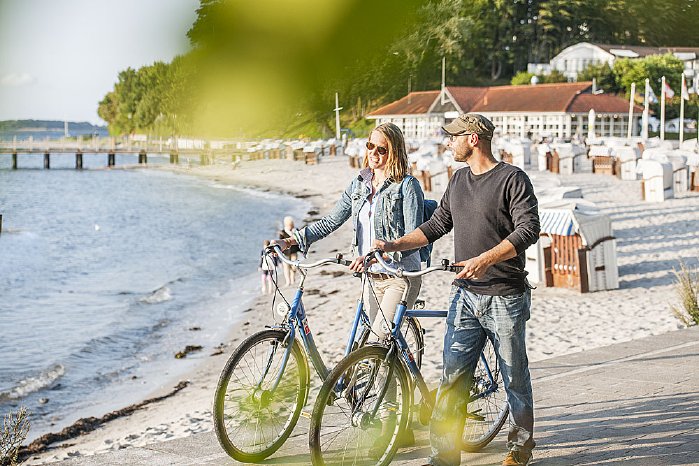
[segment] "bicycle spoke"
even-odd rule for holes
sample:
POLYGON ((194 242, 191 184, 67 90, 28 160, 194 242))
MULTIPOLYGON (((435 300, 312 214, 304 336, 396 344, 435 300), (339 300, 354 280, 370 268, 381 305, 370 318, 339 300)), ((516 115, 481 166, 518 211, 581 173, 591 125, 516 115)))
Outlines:
POLYGON ((467 416, 462 437, 463 448, 468 451, 478 451, 487 445, 499 432, 506 420, 509 409, 507 404, 505 391, 500 378, 498 362, 491 342, 487 341, 483 351, 487 364, 487 369, 482 360, 479 360, 474 376, 474 381, 471 391, 472 400, 468 406, 468 412, 474 416, 467 416))
POLYGON ((216 432, 221 444, 232 457, 241 461, 250 462, 264 458, 275 451, 290 433, 300 413, 305 395, 305 380, 299 361, 302 354, 298 348, 292 351, 282 372, 286 350, 281 350, 280 343, 285 334, 280 331, 267 331, 253 337, 242 345, 238 352, 231 357, 231 362, 226 368, 228 376, 220 381, 216 393, 222 392, 222 404, 216 410, 215 420, 216 432))
POLYGON ((318 458, 322 455, 322 463, 327 465, 386 464, 395 452, 398 431, 406 425, 409 407, 408 381, 404 372, 390 368, 384 361, 387 349, 382 347, 367 347, 351 354, 341 362, 345 367, 336 367, 324 384, 315 405, 312 421, 311 440, 314 464, 320 464, 318 458), (339 396, 331 397, 331 387, 336 387, 341 376, 347 385, 339 396), (334 399, 329 405, 328 399, 334 399))

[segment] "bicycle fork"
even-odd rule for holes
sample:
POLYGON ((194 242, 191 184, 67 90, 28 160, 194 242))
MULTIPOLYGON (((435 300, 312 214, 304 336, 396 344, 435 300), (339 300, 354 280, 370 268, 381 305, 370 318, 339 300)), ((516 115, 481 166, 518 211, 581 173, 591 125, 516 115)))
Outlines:
POLYGON ((282 342, 282 348, 284 348, 284 352, 281 363, 274 377, 271 387, 267 389, 262 388, 266 378, 270 372, 274 358, 279 348, 279 342, 275 341, 271 346, 268 351, 266 364, 251 396, 254 403, 263 408, 268 406, 272 399, 272 396, 278 387, 287 365, 294 341, 293 328, 287 334, 282 342))

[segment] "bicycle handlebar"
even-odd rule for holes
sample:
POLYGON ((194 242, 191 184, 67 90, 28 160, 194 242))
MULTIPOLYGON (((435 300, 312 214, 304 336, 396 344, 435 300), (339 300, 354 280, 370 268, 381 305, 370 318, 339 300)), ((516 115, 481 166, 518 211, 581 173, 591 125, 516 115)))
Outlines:
POLYGON ((276 253, 280 260, 286 264, 304 269, 314 268, 323 265, 332 263, 345 266, 349 266, 353 261, 343 259, 343 255, 338 253, 335 258, 331 258, 321 259, 315 262, 309 263, 304 263, 298 260, 291 260, 286 257, 279 246, 275 244, 267 247, 265 250, 267 254, 272 252, 276 253))
POLYGON ((421 276, 434 271, 446 271, 458 273, 463 270, 463 266, 450 265, 450 261, 447 259, 442 259, 440 266, 432 266, 422 270, 413 272, 406 271, 399 267, 393 267, 386 262, 382 257, 383 251, 379 250, 376 250, 371 253, 376 258, 379 263, 388 273, 397 277, 412 277, 421 276))

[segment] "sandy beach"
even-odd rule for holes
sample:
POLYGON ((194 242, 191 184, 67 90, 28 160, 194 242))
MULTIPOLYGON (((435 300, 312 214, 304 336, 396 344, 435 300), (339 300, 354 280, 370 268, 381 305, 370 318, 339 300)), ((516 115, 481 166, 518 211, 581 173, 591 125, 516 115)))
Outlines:
MULTIPOLYGON (((562 185, 580 186, 585 199, 595 202, 611 219, 616 240, 620 281, 620 289, 585 294, 563 289, 539 287, 533 291, 532 316, 528 326, 528 352, 531 362, 675 330, 681 327, 670 307, 676 302, 674 269, 680 259, 695 265, 699 254, 698 215, 699 197, 698 193, 682 193, 662 204, 645 203, 641 198, 640 182, 593 174, 556 175, 546 172, 529 172, 535 185, 549 178, 559 178, 562 185)), ((54 445, 47 451, 29 458, 26 464, 39 464, 133 446, 138 446, 212 430, 211 405, 218 376, 229 354, 246 336, 273 322, 270 296, 260 296, 241 318, 241 324, 230 335, 221 354, 210 355, 216 351, 212 347, 190 357, 198 361, 197 367, 187 378, 189 385, 173 396, 108 423, 92 432, 54 445)), ((316 219, 328 212, 356 172, 349 167, 346 157, 325 157, 318 166, 283 160, 246 161, 233 168, 228 162, 202 167, 163 167, 186 175, 304 198, 313 205, 305 219, 297 219, 297 226, 316 219)), ((357 280, 338 265, 309 272, 304 299, 316 341, 326 361, 335 362, 341 357, 358 291, 357 280)), ((425 319, 421 322, 426 331, 425 376, 436 384, 440 373, 443 327, 442 319, 425 319)), ((440 272, 425 276, 421 293, 429 308, 446 308, 450 277, 440 272)), ((347 224, 332 236, 313 245, 309 258, 333 257, 338 251, 350 255, 351 226, 347 224)), ((432 261, 453 257, 452 235, 448 235, 435 244, 432 261)), ((438 201, 446 185, 446 174, 433 180, 434 192, 425 195, 438 201)), ((163 380, 161 391, 151 394, 157 396, 172 390, 179 380, 163 380)), ((249 238, 258 243, 263 238, 249 238)), ((282 290, 290 295, 293 289, 282 290)), ((315 375, 311 379, 318 385, 315 375)))

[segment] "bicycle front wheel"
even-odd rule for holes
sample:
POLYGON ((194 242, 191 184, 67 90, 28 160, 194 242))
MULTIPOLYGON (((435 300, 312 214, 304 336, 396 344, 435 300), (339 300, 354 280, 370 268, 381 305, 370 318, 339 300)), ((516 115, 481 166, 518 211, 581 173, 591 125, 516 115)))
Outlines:
POLYGON ((407 428, 411 395, 411 389, 407 374, 396 353, 387 359, 389 349, 383 346, 370 345, 356 350, 342 360, 331 372, 323 384, 315 403, 311 421, 309 442, 313 465, 388 465, 396 453, 399 435, 407 428))
POLYGON ((421 368, 421 365, 424 352, 424 337, 422 328, 417 318, 411 317, 406 317, 401 327, 401 332, 406 340, 408 347, 413 354, 418 368, 421 368))
POLYGON ((483 351, 486 363, 480 358, 474 374, 474 381, 470 391, 471 401, 468 405, 462 440, 462 449, 469 452, 475 452, 479 451, 489 444, 501 429, 507 419, 509 411, 506 395, 500 372, 500 368, 495 351, 490 339, 486 339, 483 351))
POLYGON ((281 369, 287 349, 283 345, 287 333, 282 330, 266 330, 250 336, 236 349, 227 362, 222 372, 216 389, 213 407, 214 427, 220 445, 233 459, 243 462, 259 462, 277 451, 288 438, 297 422, 308 395, 309 376, 306 358, 297 340, 295 340, 283 371, 281 369))

